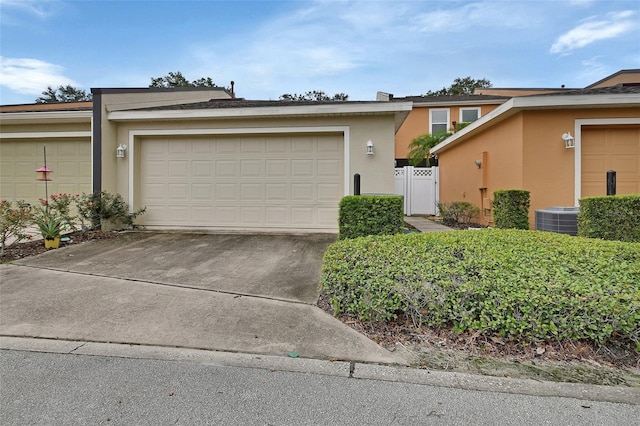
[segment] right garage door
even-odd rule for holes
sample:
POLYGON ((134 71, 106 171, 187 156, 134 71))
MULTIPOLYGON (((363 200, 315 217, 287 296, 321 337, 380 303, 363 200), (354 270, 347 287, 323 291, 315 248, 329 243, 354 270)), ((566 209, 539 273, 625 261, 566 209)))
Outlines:
POLYGON ((608 170, 615 170, 617 183, 616 194, 640 194, 640 126, 611 127, 604 128, 598 127, 584 127, 582 133, 582 176, 581 197, 606 195, 606 174, 608 170))
POLYGON ((140 201, 148 210, 141 218, 146 226, 181 227, 275 228, 306 229, 338 229, 338 204, 344 193, 344 147, 342 134, 326 135, 246 135, 195 137, 147 137, 140 140, 140 201))

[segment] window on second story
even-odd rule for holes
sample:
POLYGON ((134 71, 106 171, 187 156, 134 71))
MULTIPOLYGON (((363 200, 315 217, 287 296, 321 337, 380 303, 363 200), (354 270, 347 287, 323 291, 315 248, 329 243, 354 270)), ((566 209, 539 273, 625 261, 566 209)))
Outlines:
POLYGON ((469 123, 475 121, 479 118, 480 118, 480 109, 479 107, 475 107, 473 108, 460 108, 460 118, 459 122, 465 123, 469 123))
POLYGON ((435 134, 444 131, 448 131, 449 125, 450 112, 449 109, 430 109, 430 134, 435 134))

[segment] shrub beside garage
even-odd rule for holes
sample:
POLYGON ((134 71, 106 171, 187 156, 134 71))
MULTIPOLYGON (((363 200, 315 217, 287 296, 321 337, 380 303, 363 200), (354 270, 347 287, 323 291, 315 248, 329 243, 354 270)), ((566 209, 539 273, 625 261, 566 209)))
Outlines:
POLYGON ((578 215, 578 235, 584 237, 633 242, 640 242, 640 195, 625 195, 619 196, 587 197, 579 200, 580 208, 578 215))
POLYGON ((364 321, 390 321, 403 314, 417 325, 423 324, 433 327, 450 327, 459 332, 474 332, 530 341, 536 339, 588 339, 602 344, 614 339, 633 343, 640 352, 640 244, 588 239, 552 233, 516 230, 482 230, 388 236, 375 236, 339 241, 328 248, 323 261, 321 284, 333 305, 335 314, 353 315, 364 321))

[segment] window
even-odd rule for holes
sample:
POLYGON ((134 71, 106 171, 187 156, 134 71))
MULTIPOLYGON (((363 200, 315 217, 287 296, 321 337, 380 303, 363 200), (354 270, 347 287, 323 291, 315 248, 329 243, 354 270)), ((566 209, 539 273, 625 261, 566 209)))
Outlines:
POLYGON ((478 107, 474 108, 460 108, 460 122, 469 123, 477 120, 480 116, 480 109, 481 108, 478 107))
POLYGON ((444 131, 448 131, 449 125, 449 109, 430 109, 430 134, 435 134, 444 131))

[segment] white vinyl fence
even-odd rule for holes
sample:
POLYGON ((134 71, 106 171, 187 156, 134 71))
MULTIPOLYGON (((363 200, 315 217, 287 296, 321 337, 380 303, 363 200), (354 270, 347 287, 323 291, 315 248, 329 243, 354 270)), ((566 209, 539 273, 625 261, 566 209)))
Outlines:
POLYGON ((438 184, 439 180, 438 167, 420 168, 409 166, 395 169, 395 195, 404 195, 404 212, 406 216, 417 215, 434 215, 438 214, 437 206, 439 198, 439 191, 438 184))

